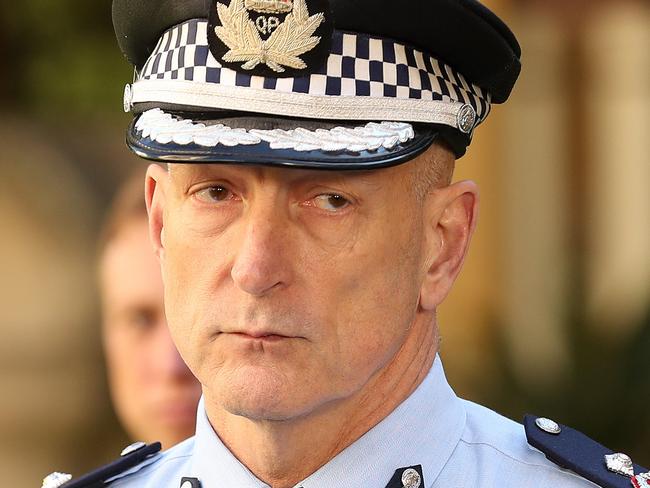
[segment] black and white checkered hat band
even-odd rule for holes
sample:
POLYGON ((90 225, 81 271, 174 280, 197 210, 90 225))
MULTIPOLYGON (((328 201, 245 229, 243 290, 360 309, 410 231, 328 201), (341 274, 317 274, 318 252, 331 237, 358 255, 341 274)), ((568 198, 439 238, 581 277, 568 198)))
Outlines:
POLYGON ((470 133, 490 112, 490 95, 477 86, 467 82, 464 77, 445 64, 419 51, 388 39, 353 33, 334 31, 329 57, 319 70, 301 77, 277 78, 251 75, 224 67, 211 55, 207 39, 207 20, 193 19, 173 27, 164 33, 150 57, 138 74, 125 103, 127 107, 136 103, 153 102, 311 118, 328 119, 383 120, 445 124, 470 133), (467 128, 467 111, 472 112, 471 123, 467 128))

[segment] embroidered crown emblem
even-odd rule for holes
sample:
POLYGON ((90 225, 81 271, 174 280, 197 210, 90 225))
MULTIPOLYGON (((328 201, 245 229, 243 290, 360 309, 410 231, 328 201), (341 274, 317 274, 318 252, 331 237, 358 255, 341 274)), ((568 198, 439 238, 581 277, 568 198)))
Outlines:
POLYGON ((293 5, 292 0, 245 0, 244 4, 246 9, 255 11, 261 13, 268 13, 275 14, 291 12, 293 5))
POLYGON ((301 56, 315 48, 321 42, 321 37, 313 34, 325 19, 324 12, 310 15, 305 0, 245 0, 232 0, 228 6, 220 2, 216 3, 217 16, 221 25, 214 27, 215 34, 228 49, 220 59, 229 63, 242 63, 241 69, 252 70, 259 65, 265 65, 276 73, 282 73, 288 68, 295 70, 306 69, 307 65, 301 56), (247 9, 265 13, 271 12, 272 7, 274 13, 280 11, 289 12, 282 21, 276 16, 259 15, 253 22, 247 9))

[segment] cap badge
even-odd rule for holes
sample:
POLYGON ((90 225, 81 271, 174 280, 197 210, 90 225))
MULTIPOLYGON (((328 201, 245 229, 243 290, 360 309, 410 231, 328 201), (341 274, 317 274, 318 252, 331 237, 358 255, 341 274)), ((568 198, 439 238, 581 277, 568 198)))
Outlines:
POLYGON ((215 0, 211 8, 208 33, 208 39, 211 51, 217 60, 230 68, 252 74, 279 76, 292 76, 301 73, 310 66, 315 67, 323 60, 329 46, 332 28, 331 23, 326 21, 326 11, 330 10, 326 0, 231 0, 228 5, 215 0), (320 5, 321 11, 310 15, 307 2, 320 5))

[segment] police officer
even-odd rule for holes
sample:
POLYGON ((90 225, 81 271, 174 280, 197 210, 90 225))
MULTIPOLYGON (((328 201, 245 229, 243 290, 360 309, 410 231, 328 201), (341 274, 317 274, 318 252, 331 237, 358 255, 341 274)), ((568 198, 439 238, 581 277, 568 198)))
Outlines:
MULTIPOLYGON (((135 81, 125 91, 125 108, 136 114, 127 135, 128 146, 140 156, 168 165, 150 165, 146 179, 149 231, 162 268, 168 319, 173 337, 184 360, 203 385, 195 436, 160 455, 155 446, 133 445, 118 462, 63 486, 258 488, 470 487, 475 488, 647 486, 649 475, 632 461, 549 419, 526 417, 523 427, 483 407, 458 398, 447 383, 440 358, 436 309, 447 295, 463 263, 475 225, 478 205, 476 184, 466 181, 450 183, 455 160, 463 155, 477 126, 487 118, 491 104, 507 100, 520 70, 520 47, 508 27, 476 0, 379 1, 375 0, 114 0, 113 15, 119 45, 136 69, 135 81)), ((65 476, 49 478, 50 486, 60 486, 65 476)))

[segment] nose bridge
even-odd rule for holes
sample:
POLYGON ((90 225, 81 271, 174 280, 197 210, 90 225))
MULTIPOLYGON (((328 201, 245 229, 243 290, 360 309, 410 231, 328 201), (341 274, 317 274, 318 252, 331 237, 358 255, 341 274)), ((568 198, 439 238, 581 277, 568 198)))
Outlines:
POLYGON ((282 203, 282 197, 275 191, 248 202, 241 228, 241 233, 231 274, 234 281, 242 290, 254 295, 261 295, 280 284, 286 281, 288 274, 282 250, 286 245, 287 228, 289 223, 287 218, 286 205, 282 203))

